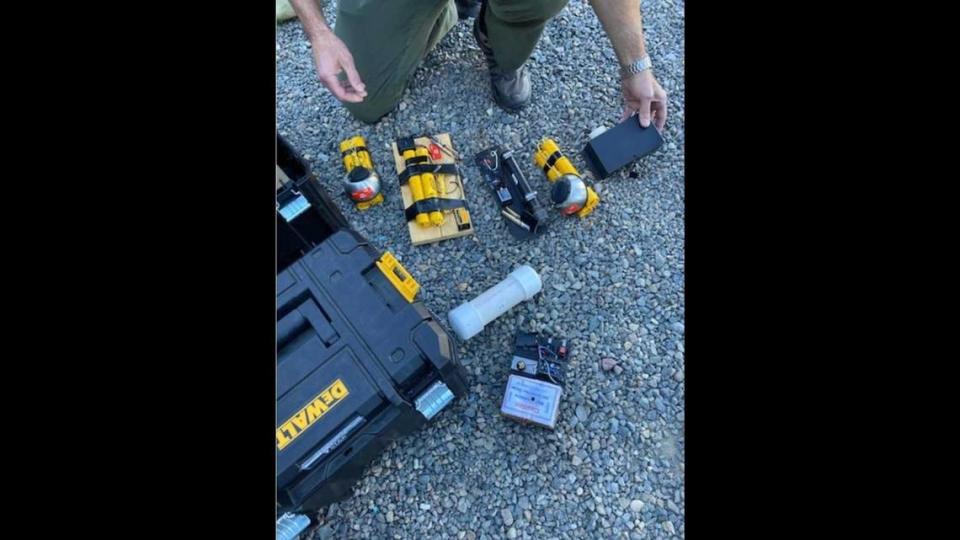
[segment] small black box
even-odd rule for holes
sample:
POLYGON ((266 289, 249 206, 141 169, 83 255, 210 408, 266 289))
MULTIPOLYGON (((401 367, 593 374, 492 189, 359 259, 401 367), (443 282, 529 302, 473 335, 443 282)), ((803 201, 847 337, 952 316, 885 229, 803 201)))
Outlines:
POLYGON ((604 179, 630 163, 655 151, 663 144, 663 139, 652 122, 646 129, 642 127, 637 116, 632 115, 616 126, 602 133, 589 141, 582 153, 587 165, 597 179, 604 179))

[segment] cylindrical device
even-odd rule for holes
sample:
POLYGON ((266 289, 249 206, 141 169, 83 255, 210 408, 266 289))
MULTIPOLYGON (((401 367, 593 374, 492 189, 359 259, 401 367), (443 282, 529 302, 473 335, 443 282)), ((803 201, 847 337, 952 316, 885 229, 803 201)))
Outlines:
POLYGON ((544 173, 550 181, 554 181, 563 176, 568 175, 580 176, 576 169, 552 139, 546 138, 539 145, 534 155, 534 161, 536 165, 542 169, 544 173))
POLYGON ((474 299, 459 306, 448 313, 448 321, 457 335, 463 340, 469 339, 478 333, 489 323, 522 301, 529 300, 542 289, 541 278, 535 270, 527 265, 523 265, 512 272, 503 280, 474 299))
MULTIPOLYGON (((418 202, 424 198, 423 186, 421 180, 421 175, 411 175, 408 180, 412 199, 414 203, 418 202)), ((428 226, 430 223, 428 213, 418 213, 415 219, 419 226, 428 226)), ((405 161, 413 158, 417 155, 415 150, 405 150, 402 156, 405 161)))
POLYGON ((307 516, 300 514, 291 514, 287 513, 276 521, 276 540, 297 540, 301 532, 305 530, 310 524, 310 520, 307 516))
MULTIPOLYGON (((423 197, 428 199, 437 197, 438 195, 435 176, 431 173, 427 172, 423 172, 420 177, 423 193, 423 197)), ((435 226, 443 225, 444 217, 440 211, 433 211, 429 213, 429 222, 435 226)), ((416 151, 416 156, 429 159, 428 149, 419 146, 416 151)))
POLYGON ((381 187, 380 180, 374 169, 371 157, 366 147, 365 140, 360 136, 355 136, 342 141, 339 147, 347 174, 344 180, 345 193, 355 202, 365 202, 373 200, 380 193, 381 187))

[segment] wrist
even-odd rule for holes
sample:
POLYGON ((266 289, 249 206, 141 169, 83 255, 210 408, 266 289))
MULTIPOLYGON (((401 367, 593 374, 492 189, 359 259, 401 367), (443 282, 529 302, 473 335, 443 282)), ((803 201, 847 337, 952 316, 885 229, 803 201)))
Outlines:
POLYGON ((621 63, 620 68, 620 75, 622 80, 625 80, 642 73, 651 72, 652 70, 652 63, 650 57, 645 52, 633 58, 626 64, 621 63))
POLYGON ((324 22, 319 22, 314 25, 306 32, 308 39, 313 46, 328 41, 331 36, 333 36, 333 31, 324 22))

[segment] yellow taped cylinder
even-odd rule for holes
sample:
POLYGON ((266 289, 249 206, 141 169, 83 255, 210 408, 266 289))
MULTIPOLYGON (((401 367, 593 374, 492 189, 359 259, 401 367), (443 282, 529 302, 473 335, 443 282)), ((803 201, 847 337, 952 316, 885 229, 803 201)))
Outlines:
POLYGON ((344 166, 348 174, 355 168, 359 166, 372 171, 374 169, 371 157, 369 153, 366 149, 366 143, 362 136, 355 136, 345 140, 340 143, 340 150, 342 157, 344 166), (360 150, 351 151, 358 148, 360 150))
MULTIPOLYGON (((408 180, 408 184, 410 188, 411 195, 414 203, 424 199, 423 185, 421 181, 421 175, 411 175, 408 180)), ((423 226, 428 226, 430 222, 429 216, 425 213, 418 213, 415 219, 418 225, 423 226)), ((405 150, 402 156, 405 161, 416 156, 418 154, 413 150, 405 150)))
MULTIPOLYGON (((428 199, 433 198, 438 196, 435 174, 426 172, 421 175, 421 181, 423 192, 423 198, 428 199)), ((429 213, 429 221, 435 226, 439 226, 443 224, 444 220, 443 214, 439 211, 433 211, 429 213)), ((429 157, 428 151, 422 147, 416 149, 416 156, 429 157)))
POLYGON ((543 172, 551 182, 567 174, 580 175, 576 169, 567 157, 560 150, 557 144, 551 138, 545 138, 539 145, 534 155, 534 162, 542 171, 549 159, 554 153, 559 152, 560 156, 555 161, 552 166, 543 172))

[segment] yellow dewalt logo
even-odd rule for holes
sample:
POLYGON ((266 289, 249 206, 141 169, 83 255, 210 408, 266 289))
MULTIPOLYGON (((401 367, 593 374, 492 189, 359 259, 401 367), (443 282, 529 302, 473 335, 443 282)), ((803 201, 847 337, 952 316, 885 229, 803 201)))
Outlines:
POLYGON ((338 379, 322 392, 304 407, 276 429, 277 450, 282 450, 301 434, 346 397, 350 392, 342 380, 338 379))

